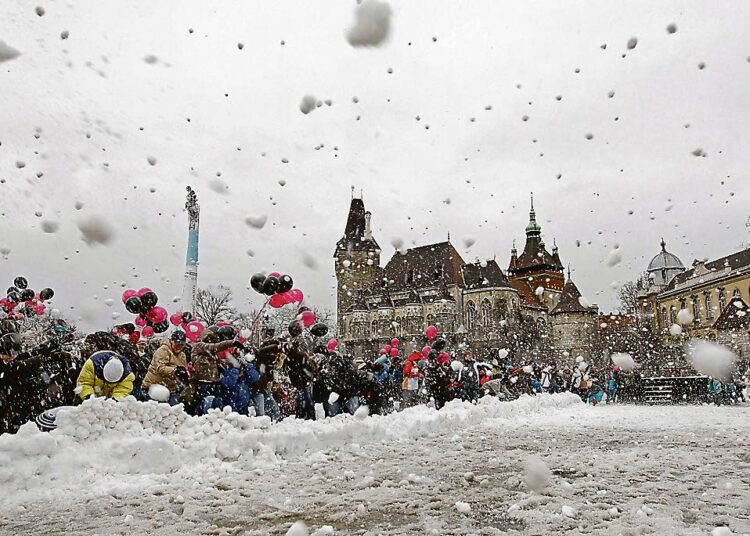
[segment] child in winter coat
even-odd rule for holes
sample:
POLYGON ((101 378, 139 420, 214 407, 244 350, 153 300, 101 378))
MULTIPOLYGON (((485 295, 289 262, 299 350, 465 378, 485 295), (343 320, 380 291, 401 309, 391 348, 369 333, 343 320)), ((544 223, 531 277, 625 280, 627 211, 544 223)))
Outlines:
POLYGON ((133 389, 133 384, 135 376, 131 370, 128 359, 121 355, 108 351, 100 351, 94 353, 85 363, 78 377, 76 390, 81 400, 85 400, 91 396, 111 398, 118 400, 130 395, 133 389))
POLYGON ((260 381, 260 375, 252 363, 248 363, 241 359, 229 356, 226 363, 232 365, 226 368, 222 374, 221 381, 223 389, 223 399, 224 403, 230 406, 234 412, 244 415, 249 415, 248 409, 251 397, 251 387, 260 381))

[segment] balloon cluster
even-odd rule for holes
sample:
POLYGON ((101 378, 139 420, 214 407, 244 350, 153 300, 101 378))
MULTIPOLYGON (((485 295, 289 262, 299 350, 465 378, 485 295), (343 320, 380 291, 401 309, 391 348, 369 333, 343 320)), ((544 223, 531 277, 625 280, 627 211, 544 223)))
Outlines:
POLYGON ((391 357, 396 357, 399 353, 399 348, 400 342, 398 338, 393 338, 390 342, 390 344, 386 344, 379 352, 379 355, 387 355, 391 357))
POLYGON ((196 342, 200 337, 205 328, 205 326, 199 321, 195 320, 191 312, 180 312, 178 311, 170 316, 170 321, 172 325, 181 327, 185 333, 187 338, 192 342, 196 342))
POLYGON ((13 285, 7 289, 6 298, 0 298, 0 308, 9 315, 14 313, 20 317, 24 316, 28 318, 38 315, 44 314, 46 307, 44 302, 54 298, 54 291, 50 288, 45 288, 38 293, 28 287, 28 282, 26 278, 22 276, 18 276, 13 280, 13 285))
POLYGON ((324 337, 328 332, 328 328, 326 324, 317 321, 315 313, 305 306, 299 306, 295 319, 289 324, 288 329, 289 332, 292 337, 297 337, 303 334, 304 329, 308 329, 310 334, 316 337, 324 337))
POLYGON ((426 345, 422 348, 421 353, 425 359, 430 358, 431 354, 438 359, 439 362, 447 362, 450 358, 449 354, 443 351, 447 343, 444 338, 437 338, 438 332, 437 328, 434 326, 426 326, 424 333, 426 338, 431 344, 426 345))
POLYGON ((127 323, 120 325, 114 326, 111 333, 117 336, 126 337, 131 343, 135 344, 139 341, 141 336, 141 332, 137 330, 135 325, 132 323, 127 323))
POLYGON ((140 290, 128 289, 122 294, 122 300, 128 312, 137 315, 134 321, 136 326, 141 327, 141 334, 148 339, 156 333, 161 333, 166 332, 169 326, 167 309, 157 306, 158 300, 157 294, 149 288, 141 288, 140 290))
POLYGON ((292 277, 288 275, 283 275, 277 272, 272 272, 267 275, 262 273, 257 273, 252 276, 250 280, 251 287, 259 293, 270 297, 268 304, 274 308, 279 308, 285 305, 295 303, 302 303, 304 296, 303 292, 298 289, 294 289, 294 283, 292 277))

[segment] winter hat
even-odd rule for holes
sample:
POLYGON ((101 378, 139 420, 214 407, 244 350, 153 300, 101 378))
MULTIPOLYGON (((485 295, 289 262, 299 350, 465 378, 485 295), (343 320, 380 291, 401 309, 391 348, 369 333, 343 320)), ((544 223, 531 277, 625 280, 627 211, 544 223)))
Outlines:
POLYGON ((184 331, 178 330, 171 334, 170 339, 173 342, 177 344, 182 344, 182 345, 186 344, 186 335, 184 331))
POLYGON ((109 383, 115 383, 119 382, 123 374, 124 370, 123 364, 121 360, 117 358, 112 358, 104 365, 103 370, 103 375, 105 380, 109 383))

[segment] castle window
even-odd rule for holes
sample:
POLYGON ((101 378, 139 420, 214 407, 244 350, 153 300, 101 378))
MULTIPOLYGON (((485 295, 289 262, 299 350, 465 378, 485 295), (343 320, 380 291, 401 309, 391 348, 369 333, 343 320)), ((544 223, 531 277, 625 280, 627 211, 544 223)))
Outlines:
POLYGON ((724 289, 722 288, 723 289, 719 289, 719 305, 720 311, 723 311, 726 306, 726 297, 724 289))
POLYGON ((415 272, 413 268, 411 268, 406 272, 405 277, 405 284, 409 284, 413 283, 414 279, 415 272))
POLYGON ((481 308, 481 325, 485 327, 489 327, 492 323, 491 316, 491 310, 492 308, 489 300, 485 299, 482 303, 481 308))
POLYGON ((433 273, 433 281, 437 282, 441 280, 443 277, 443 266, 441 265, 436 267, 434 272, 433 273))
POLYGON ((662 327, 666 327, 667 323, 667 311, 665 307, 662 307, 661 314, 662 312, 662 327))
POLYGON ((476 325, 477 315, 477 310, 476 306, 473 301, 468 301, 466 308, 466 324, 468 329, 470 330, 474 329, 476 325))
POLYGON ((705 305, 706 315, 708 319, 713 319, 714 315, 711 296, 710 292, 705 295, 705 305))
POLYGON ((677 323, 677 312, 675 306, 671 306, 670 309, 670 322, 673 324, 677 323))
POLYGON ((741 294, 739 288, 735 288, 733 291, 733 299, 739 299, 741 298, 741 294))
POLYGON ((696 326, 700 324, 700 307, 698 299, 695 295, 692 298, 692 306, 694 319, 694 323, 696 326))

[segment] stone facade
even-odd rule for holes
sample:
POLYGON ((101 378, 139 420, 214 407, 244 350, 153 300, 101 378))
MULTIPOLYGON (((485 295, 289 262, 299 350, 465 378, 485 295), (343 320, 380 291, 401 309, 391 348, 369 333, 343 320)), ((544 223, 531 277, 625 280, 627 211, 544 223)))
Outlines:
POLYGON ((483 355, 499 348, 508 349, 515 359, 547 359, 570 354, 589 356, 592 346, 590 336, 595 329, 596 307, 580 306, 580 294, 570 278, 566 281, 556 245, 550 253, 545 246, 532 203, 525 247, 521 255, 513 247, 507 275, 494 260, 467 263, 449 241, 418 247, 395 253, 384 267, 380 266, 380 248, 371 232, 371 214, 365 210, 363 199, 352 199, 344 235, 337 244, 334 255, 337 281, 337 324, 339 341, 346 351, 358 356, 372 356, 395 336, 402 340, 402 354, 421 348, 425 343, 423 333, 426 326, 434 324, 454 348, 469 348, 483 355))

